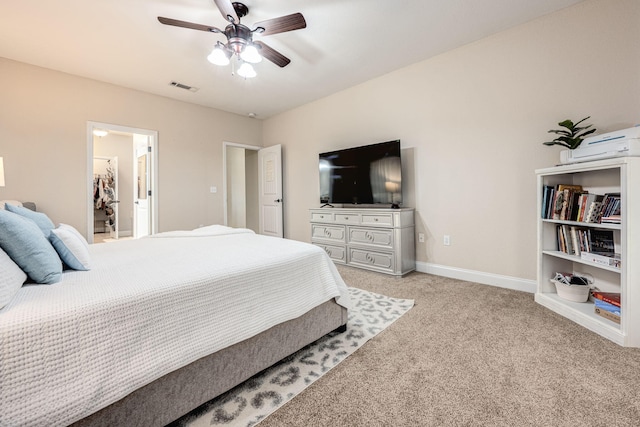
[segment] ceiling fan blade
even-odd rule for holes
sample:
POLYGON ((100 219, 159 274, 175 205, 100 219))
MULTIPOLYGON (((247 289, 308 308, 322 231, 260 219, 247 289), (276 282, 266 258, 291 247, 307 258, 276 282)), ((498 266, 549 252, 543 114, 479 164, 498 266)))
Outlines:
POLYGON ((224 18, 228 21, 232 23, 239 23, 240 21, 234 8, 231 0, 213 0, 224 18))
POLYGON ((301 13, 292 14, 259 22, 253 25, 256 32, 262 35, 269 35, 306 28, 306 23, 305 19, 301 13), (258 28, 264 28, 264 31, 260 32, 258 28))
POLYGON ((260 41, 253 41, 254 45, 258 45, 260 47, 259 51, 262 56, 275 64, 280 67, 284 67, 290 63, 290 59, 289 59, 277 51, 260 41))
POLYGON ((199 24, 168 18, 162 17, 158 17, 158 19, 162 24, 174 26, 186 28, 203 31, 210 32, 219 33, 223 33, 223 31, 215 27, 199 24))

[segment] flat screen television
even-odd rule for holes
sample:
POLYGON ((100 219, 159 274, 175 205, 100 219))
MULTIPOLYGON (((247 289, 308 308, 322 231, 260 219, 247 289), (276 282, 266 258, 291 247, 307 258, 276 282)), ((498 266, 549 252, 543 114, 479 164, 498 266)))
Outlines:
POLYGON ((320 200, 321 204, 381 204, 399 207, 402 202, 402 185, 400 140, 390 141, 323 153, 319 153, 320 200))

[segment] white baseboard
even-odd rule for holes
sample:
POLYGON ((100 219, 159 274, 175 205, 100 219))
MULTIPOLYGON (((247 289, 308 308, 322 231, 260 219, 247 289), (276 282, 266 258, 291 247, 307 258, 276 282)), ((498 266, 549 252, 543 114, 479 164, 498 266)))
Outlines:
POLYGON ((416 262, 416 270, 420 272, 472 282, 489 285, 531 293, 535 293, 536 289, 536 281, 514 277, 495 274, 440 265, 430 263, 416 262))

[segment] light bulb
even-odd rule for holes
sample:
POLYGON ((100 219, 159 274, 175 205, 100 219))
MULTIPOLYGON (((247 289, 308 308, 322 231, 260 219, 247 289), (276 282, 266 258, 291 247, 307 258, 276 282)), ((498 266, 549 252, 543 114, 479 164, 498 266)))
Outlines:
POLYGON ((207 57, 208 61, 216 65, 225 66, 229 64, 230 60, 226 53, 221 47, 220 45, 216 45, 209 56, 207 57))
POLYGON ((252 78, 256 76, 257 75, 255 71, 252 66, 248 63, 244 62, 240 67, 237 72, 241 77, 246 78, 252 78))
POLYGON ((255 64, 261 62, 262 58, 262 57, 259 53, 257 48, 254 45, 250 44, 245 47, 240 56, 244 61, 255 64))

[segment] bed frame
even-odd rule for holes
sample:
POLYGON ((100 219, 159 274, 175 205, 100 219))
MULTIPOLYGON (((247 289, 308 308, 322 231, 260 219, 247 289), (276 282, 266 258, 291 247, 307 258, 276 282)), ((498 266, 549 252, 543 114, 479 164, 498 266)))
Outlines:
POLYGON ((346 330, 347 310, 331 300, 297 318, 277 325, 258 335, 196 361, 176 371, 172 372, 133 392, 122 399, 99 411, 73 424, 74 427, 127 425, 148 426, 165 426, 279 361, 334 330, 346 330))

